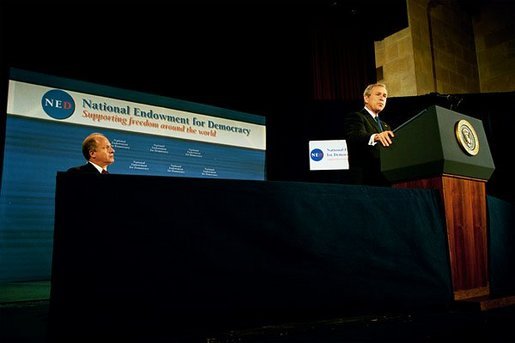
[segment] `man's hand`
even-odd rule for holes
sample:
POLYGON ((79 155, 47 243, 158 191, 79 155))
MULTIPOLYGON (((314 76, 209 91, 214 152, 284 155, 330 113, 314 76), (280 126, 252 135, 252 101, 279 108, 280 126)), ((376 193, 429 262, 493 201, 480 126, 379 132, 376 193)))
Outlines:
POLYGON ((374 141, 379 142, 384 146, 388 146, 393 143, 391 138, 395 137, 395 134, 391 131, 383 131, 383 132, 376 134, 375 133, 374 141))

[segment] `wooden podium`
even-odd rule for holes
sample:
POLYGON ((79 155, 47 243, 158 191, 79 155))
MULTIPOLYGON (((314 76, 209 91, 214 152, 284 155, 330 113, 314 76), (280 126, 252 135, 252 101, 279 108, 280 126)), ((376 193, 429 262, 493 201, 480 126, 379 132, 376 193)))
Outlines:
POLYGON ((455 301, 490 296, 489 282, 487 226, 486 185, 495 168, 482 123, 480 120, 437 106, 430 106, 400 126, 395 131, 395 143, 388 148, 381 149, 381 169, 386 178, 397 188, 428 188, 440 190, 445 213, 451 274, 455 301))

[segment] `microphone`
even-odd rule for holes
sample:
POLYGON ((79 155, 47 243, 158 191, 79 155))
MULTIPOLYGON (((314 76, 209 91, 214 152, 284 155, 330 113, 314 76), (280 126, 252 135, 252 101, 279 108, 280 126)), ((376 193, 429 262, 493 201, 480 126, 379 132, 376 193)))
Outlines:
POLYGON ((437 92, 433 92, 429 94, 437 97, 444 98, 449 101, 454 97, 453 95, 449 94, 442 94, 437 92))
POLYGON ((452 110, 460 105, 463 100, 463 97, 458 96, 450 94, 442 94, 437 92, 433 92, 429 94, 432 95, 438 98, 442 98, 446 100, 449 104, 450 102, 450 109, 452 110))

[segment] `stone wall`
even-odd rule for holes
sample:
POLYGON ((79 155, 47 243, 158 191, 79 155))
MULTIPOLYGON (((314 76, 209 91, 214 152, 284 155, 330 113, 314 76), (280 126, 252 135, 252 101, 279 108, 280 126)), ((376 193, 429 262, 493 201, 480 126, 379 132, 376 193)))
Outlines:
POLYGON ((496 92, 515 91, 515 3, 508 4, 507 2, 489 6, 482 6, 481 11, 474 21, 475 40, 478 64, 480 84, 481 92, 496 92))
POLYGON ((478 5, 472 9, 462 2, 455 0, 407 0, 407 7, 409 27, 391 35, 380 41, 375 42, 376 68, 380 71, 378 80, 387 84, 390 96, 407 96, 420 95, 436 92, 448 94, 513 91, 515 87, 515 9, 511 11, 513 5, 506 3, 495 5, 488 4, 478 5))

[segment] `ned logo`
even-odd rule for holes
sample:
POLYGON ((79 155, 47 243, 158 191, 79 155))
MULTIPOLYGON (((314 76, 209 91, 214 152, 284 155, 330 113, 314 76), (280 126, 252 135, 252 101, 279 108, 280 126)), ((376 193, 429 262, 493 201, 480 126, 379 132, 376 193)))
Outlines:
POLYGON ((72 97, 66 92, 58 89, 54 89, 47 92, 42 96, 41 103, 42 107, 46 114, 55 119, 61 120, 70 117, 74 113, 75 109, 75 103, 72 97))
POLYGON ((323 151, 320 149, 316 148, 311 151, 311 159, 314 161, 319 161, 323 159, 324 155, 323 151))

